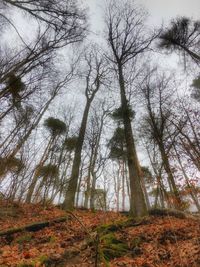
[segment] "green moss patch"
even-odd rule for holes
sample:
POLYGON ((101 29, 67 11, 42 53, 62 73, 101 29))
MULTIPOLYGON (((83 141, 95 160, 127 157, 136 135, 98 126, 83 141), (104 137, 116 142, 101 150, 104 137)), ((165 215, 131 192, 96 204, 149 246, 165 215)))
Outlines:
POLYGON ((124 242, 116 238, 115 234, 113 233, 107 233, 109 234, 102 235, 100 238, 99 251, 100 259, 105 262, 105 261, 108 262, 113 259, 116 258, 121 257, 128 253, 129 252, 129 248, 127 244, 124 242))

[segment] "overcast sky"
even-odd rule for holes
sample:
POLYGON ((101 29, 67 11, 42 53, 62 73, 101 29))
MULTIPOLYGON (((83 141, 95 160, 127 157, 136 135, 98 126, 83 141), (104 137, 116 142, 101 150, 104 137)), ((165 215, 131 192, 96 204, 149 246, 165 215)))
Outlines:
MULTIPOLYGON (((199 19, 200 21, 200 0, 136 0, 134 1, 144 6, 147 10, 149 14, 149 22, 155 26, 160 26, 162 22, 167 23, 170 19, 175 17, 178 16, 185 16, 192 17, 195 19, 199 19)), ((92 28, 95 28, 99 30, 102 28, 102 11, 101 9, 105 6, 106 0, 98 1, 100 0, 83 0, 90 8, 90 12, 92 16, 92 28)))

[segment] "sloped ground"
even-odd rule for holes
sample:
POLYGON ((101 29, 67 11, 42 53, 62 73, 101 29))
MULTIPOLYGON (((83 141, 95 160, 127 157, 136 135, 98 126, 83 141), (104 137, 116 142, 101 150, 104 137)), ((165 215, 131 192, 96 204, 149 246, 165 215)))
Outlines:
MULTIPOLYGON (((46 220, 50 221, 60 217, 66 216, 66 222, 57 222, 51 223, 46 227, 32 231, 23 231, 12 234, 5 234, 0 237, 0 266, 27 267, 56 266, 60 267, 71 266, 80 266, 84 267, 95 266, 113 266, 154 267, 152 266, 196 267, 200 266, 200 220, 193 218, 177 218, 173 216, 152 216, 135 221, 123 215, 112 212, 98 212, 94 213, 90 211, 76 210, 73 214, 67 213, 57 208, 50 206, 45 209, 38 205, 20 205, 11 203, 9 207, 15 211, 9 212, 0 218, 0 233, 9 229, 37 222, 41 222, 46 220)), ((5 203, 1 203, 1 210, 5 210, 5 203)))

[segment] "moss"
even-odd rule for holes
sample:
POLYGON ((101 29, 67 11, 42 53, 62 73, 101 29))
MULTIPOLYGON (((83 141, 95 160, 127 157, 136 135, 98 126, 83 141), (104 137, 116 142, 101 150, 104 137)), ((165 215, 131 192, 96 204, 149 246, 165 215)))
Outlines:
POLYGON ((97 231, 100 233, 107 233, 116 231, 120 229, 120 226, 117 224, 106 224, 104 225, 100 225, 102 226, 98 227, 97 231))
POLYGON ((101 226, 97 228, 97 232, 99 233, 103 233, 105 234, 110 232, 114 232, 127 227, 132 226, 137 222, 133 219, 131 218, 125 221, 119 221, 114 224, 107 224, 101 225, 101 226))
MULTIPOLYGON (((130 217, 127 220, 123 221, 119 221, 113 224, 106 224, 102 225, 97 228, 97 233, 99 237, 99 241, 98 252, 100 260, 104 262, 105 266, 109 266, 109 261, 115 258, 121 257, 125 255, 130 253, 131 254, 141 254, 141 250, 139 246, 142 241, 143 240, 139 237, 135 238, 132 242, 130 246, 125 242, 121 240, 117 239, 114 232, 116 232, 122 229, 129 227, 133 227, 138 226, 143 224, 147 224, 151 223, 149 217, 145 217, 134 219, 130 217)), ((89 240, 88 244, 94 246, 96 246, 93 239, 93 241, 89 240)))
POLYGON ((120 257, 126 254, 129 250, 128 245, 124 242, 116 238, 116 237, 113 232, 100 237, 100 254, 102 259, 102 256, 104 260, 108 262, 109 261, 112 259, 120 257))
POLYGON ((127 220, 123 221, 119 221, 113 224, 105 224, 98 227, 97 228, 97 232, 100 234, 104 234, 117 231, 128 227, 132 227, 144 224, 148 224, 150 220, 149 219, 148 217, 144 217, 138 218, 137 219, 129 217, 127 220))

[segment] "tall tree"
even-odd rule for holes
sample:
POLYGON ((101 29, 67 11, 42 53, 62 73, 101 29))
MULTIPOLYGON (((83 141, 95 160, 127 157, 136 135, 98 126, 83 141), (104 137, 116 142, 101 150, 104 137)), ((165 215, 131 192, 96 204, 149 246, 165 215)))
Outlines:
POLYGON ((107 70, 105 66, 105 62, 103 58, 94 46, 91 51, 85 54, 84 60, 86 64, 86 71, 85 75, 86 83, 85 93, 86 99, 85 109, 84 110, 78 137, 77 139, 74 157, 71 176, 63 205, 65 209, 74 209, 75 197, 79 176, 79 172, 81 161, 81 155, 86 129, 89 112, 92 102, 96 94, 102 85, 103 81, 104 81, 107 70))
POLYGON ((86 138, 88 138, 86 140, 88 144, 89 152, 89 160, 88 173, 86 181, 86 187, 85 196, 84 207, 86 208, 91 207, 89 208, 93 209, 96 207, 94 205, 96 185, 98 177, 98 173, 101 168, 103 164, 102 154, 100 149, 101 145, 101 139, 102 137, 105 120, 108 114, 108 110, 106 109, 105 108, 105 99, 103 102, 99 104, 98 108, 95 108, 92 115, 90 120, 86 138))
POLYGON ((137 217, 147 213, 147 209, 141 185, 141 170, 136 150, 135 142, 132 129, 126 90, 126 82, 125 73, 128 72, 128 65, 132 63, 142 54, 147 51, 154 37, 148 37, 144 28, 144 13, 135 6, 129 0, 120 4, 119 1, 111 1, 108 7, 105 18, 106 22, 106 36, 108 44, 112 54, 108 58, 113 65, 120 89, 121 103, 127 150, 128 165, 129 171, 131 195, 130 212, 137 217))
POLYGON ((179 132, 170 122, 170 120, 173 114, 169 108, 172 92, 170 88, 170 79, 165 77, 165 75, 160 76, 156 74, 154 79, 154 75, 151 71, 150 74, 146 77, 141 89, 145 105, 144 106, 146 113, 144 120, 144 132, 149 136, 149 140, 155 141, 158 147, 162 160, 163 166, 167 174, 170 191, 174 194, 175 198, 174 204, 176 208, 181 208, 181 198, 178 190, 170 163, 169 156, 169 152, 172 147, 174 141, 179 132), (170 126, 171 135, 169 135, 167 131, 167 126, 169 129, 169 124, 170 126), (172 140, 170 140, 170 136, 173 136, 172 140))

